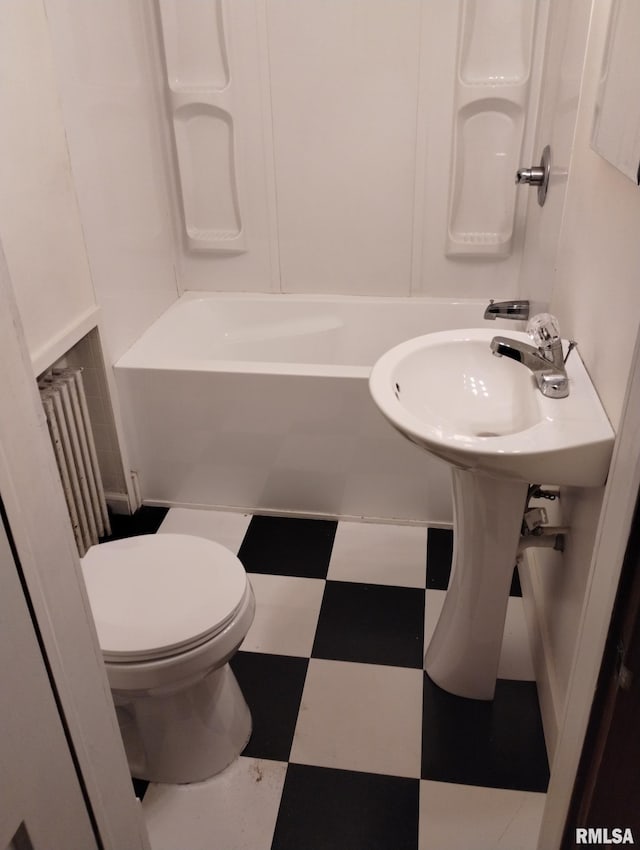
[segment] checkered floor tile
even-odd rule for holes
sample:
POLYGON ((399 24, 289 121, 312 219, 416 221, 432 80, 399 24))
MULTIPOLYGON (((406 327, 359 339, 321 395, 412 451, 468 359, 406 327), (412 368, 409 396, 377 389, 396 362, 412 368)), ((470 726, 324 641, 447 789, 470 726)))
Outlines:
POLYGON ((210 781, 187 786, 134 783, 141 796, 153 850, 361 850, 494 850, 532 850, 536 846, 549 772, 518 580, 514 573, 495 699, 491 703, 460 699, 437 688, 422 670, 423 652, 441 608, 448 581, 452 554, 452 532, 440 529, 244 515, 194 510, 145 508, 134 521, 121 520, 114 534, 179 532, 211 537, 238 552, 252 583, 257 601, 255 623, 231 664, 253 714, 253 734, 238 762, 210 781))

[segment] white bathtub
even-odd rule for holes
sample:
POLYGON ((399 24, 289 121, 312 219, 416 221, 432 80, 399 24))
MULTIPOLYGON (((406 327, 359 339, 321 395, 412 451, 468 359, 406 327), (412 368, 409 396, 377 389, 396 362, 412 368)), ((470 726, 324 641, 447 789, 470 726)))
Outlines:
MULTIPOLYGON (((148 504, 234 508, 255 512, 272 512, 450 524, 452 520, 448 466, 409 443, 388 425, 370 399, 367 382, 371 366, 385 350, 410 337, 439 330, 482 325, 486 301, 445 299, 192 293, 185 294, 149 328, 115 366, 133 469, 138 473, 142 497, 148 504)), ((497 332, 506 322, 495 322, 497 332)))

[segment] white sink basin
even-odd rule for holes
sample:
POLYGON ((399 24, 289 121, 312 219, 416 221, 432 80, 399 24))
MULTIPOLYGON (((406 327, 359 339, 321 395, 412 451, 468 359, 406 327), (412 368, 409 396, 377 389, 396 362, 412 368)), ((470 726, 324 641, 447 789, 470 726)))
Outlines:
MULTIPOLYGON (((496 335, 494 329, 472 329, 436 333, 412 339, 386 352, 373 367, 370 379, 370 393, 385 417, 408 439, 451 463, 455 526, 455 547, 450 582, 440 617, 425 655, 425 671, 436 684, 455 695, 477 699, 493 698, 510 586, 530 484, 600 486, 605 482, 615 436, 579 356, 574 352, 566 363, 571 392, 567 398, 554 399, 543 396, 531 371, 519 362, 491 354, 490 341, 496 335)), ((527 335, 520 332, 504 332, 505 337, 531 343, 527 335)))
MULTIPOLYGON (((459 468, 524 482, 582 486, 601 486, 605 481, 613 448, 614 434, 582 362, 574 350, 566 364, 571 393, 565 399, 551 399, 541 395, 531 371, 519 362, 492 354, 488 345, 497 332, 484 328, 433 333, 404 342, 384 354, 374 366, 370 378, 370 390, 374 400, 386 418, 410 440, 459 468)), ((509 338, 531 343, 526 333, 501 331, 509 338)))

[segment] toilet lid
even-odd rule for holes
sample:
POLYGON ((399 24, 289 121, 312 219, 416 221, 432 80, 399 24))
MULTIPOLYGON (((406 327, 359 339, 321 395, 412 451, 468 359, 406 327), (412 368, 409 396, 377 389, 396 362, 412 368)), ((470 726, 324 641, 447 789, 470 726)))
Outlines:
POLYGON ((162 533, 132 537, 93 546, 81 561, 83 573, 101 648, 106 661, 146 661, 175 655, 200 645, 222 630, 232 620, 243 600, 247 583, 246 573, 237 557, 223 546, 207 539, 186 535, 162 533))

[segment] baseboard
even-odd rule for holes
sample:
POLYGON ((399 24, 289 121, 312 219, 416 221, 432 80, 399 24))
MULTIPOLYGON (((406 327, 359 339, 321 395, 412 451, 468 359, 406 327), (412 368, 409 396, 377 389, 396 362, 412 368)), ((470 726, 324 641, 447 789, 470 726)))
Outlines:
POLYGON ((105 497, 108 508, 115 514, 126 515, 130 515, 132 512, 128 496, 124 493, 106 492, 105 497))
POLYGON ((174 508, 181 508, 264 515, 269 515, 298 518, 322 519, 352 522, 414 526, 426 526, 430 528, 451 529, 453 523, 427 520, 384 516, 369 516, 292 510, 281 508, 267 508, 251 506, 196 503, 162 499, 144 498, 143 503, 148 506, 174 508))

